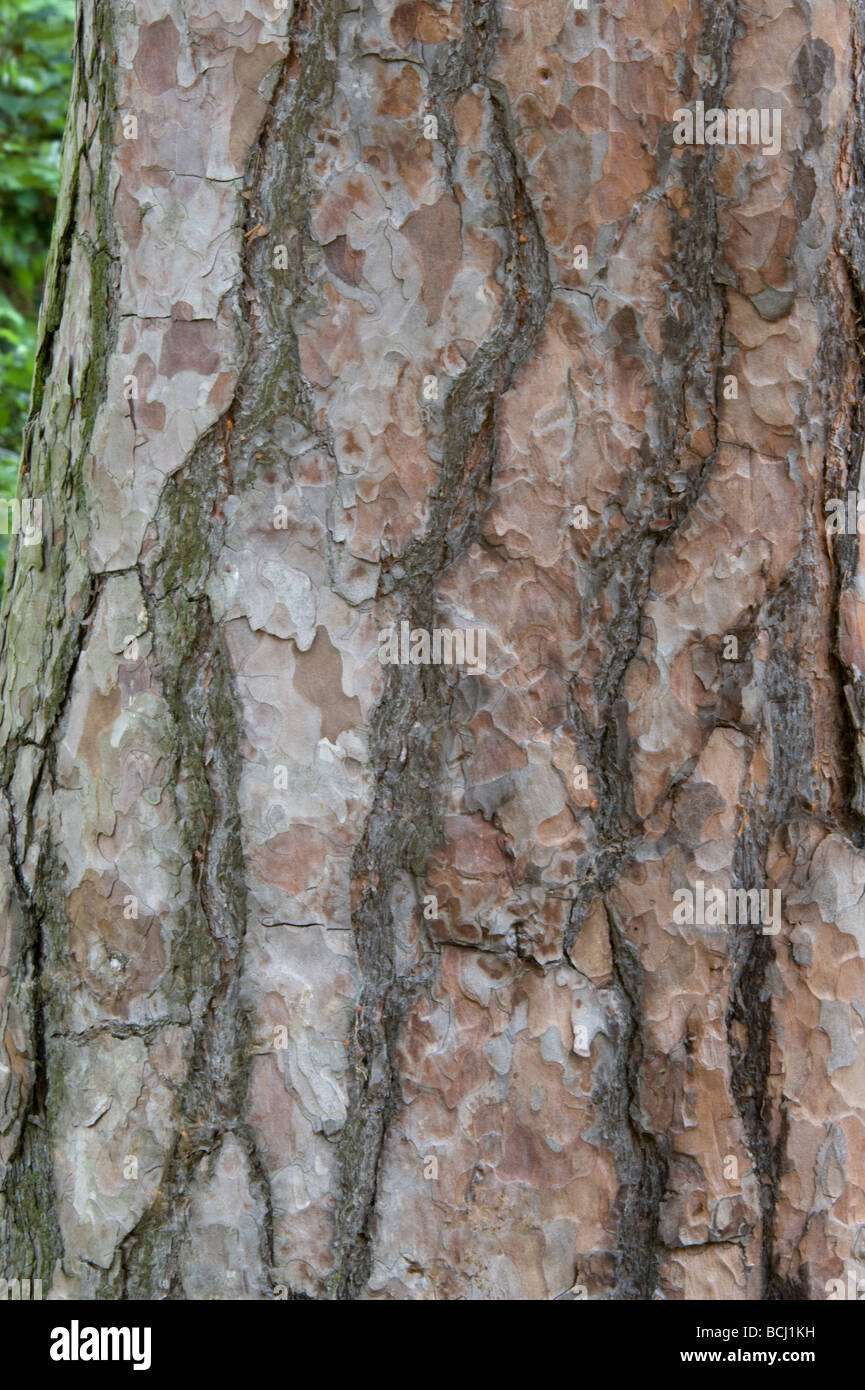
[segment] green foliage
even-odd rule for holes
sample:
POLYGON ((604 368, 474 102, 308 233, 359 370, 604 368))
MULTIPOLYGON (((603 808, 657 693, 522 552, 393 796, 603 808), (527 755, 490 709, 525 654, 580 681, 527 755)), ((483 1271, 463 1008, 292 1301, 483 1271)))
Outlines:
MULTIPOLYGON (((57 191, 60 147, 71 82, 75 0, 0 0, 0 501, 15 496, 23 425, 26 418, 34 361, 37 319, 57 191)), ((0 536, 0 577, 5 567, 6 537, 0 536)))

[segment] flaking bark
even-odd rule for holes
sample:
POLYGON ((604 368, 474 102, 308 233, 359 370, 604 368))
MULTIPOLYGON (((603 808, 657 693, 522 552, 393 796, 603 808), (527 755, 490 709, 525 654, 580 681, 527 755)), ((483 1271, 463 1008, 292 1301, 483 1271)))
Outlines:
POLYGON ((827 528, 827 503, 861 487, 864 308, 863 5, 608 3, 559 0, 309 0, 296 4, 84 1, 20 491, 45 505, 43 545, 11 544, 4 607, 0 893, 0 1275, 38 1279, 59 1298, 819 1299, 851 1270, 865 1280, 865 613, 861 538, 827 528), (707 108, 779 108, 782 150, 675 144, 673 113, 700 100, 707 108), (414 630, 484 628, 487 671, 378 662, 380 631, 405 622, 414 630), (678 896, 699 886, 781 893, 781 928, 677 921, 678 896))

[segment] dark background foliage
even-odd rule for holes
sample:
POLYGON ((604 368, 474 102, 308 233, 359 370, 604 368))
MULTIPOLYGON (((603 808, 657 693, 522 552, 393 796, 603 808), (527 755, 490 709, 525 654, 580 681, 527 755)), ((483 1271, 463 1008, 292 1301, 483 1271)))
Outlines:
MULTIPOLYGON (((75 0, 0 0, 0 503, 16 494, 22 431, 27 412, 34 358, 37 320, 56 197, 60 147, 71 81, 75 0)), ((8 537, 0 535, 0 562, 4 560, 8 537)), ((5 564, 0 563, 0 585, 5 564)))

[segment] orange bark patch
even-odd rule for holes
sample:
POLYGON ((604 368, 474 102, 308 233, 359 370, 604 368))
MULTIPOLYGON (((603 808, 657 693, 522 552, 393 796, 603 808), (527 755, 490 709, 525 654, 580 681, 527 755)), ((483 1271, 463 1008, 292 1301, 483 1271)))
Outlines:
POLYGON ((262 881, 279 886, 290 894, 301 894, 313 886, 322 872, 331 848, 323 835, 311 827, 300 824, 272 838, 250 853, 250 864, 253 871, 262 881))

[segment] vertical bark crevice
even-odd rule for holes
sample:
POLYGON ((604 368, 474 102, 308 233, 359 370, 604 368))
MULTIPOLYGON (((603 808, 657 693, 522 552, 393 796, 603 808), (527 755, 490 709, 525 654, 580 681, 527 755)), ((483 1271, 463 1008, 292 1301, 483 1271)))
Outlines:
POLYGON ((155 525, 161 544, 141 566, 143 587, 155 641, 155 657, 173 719, 178 821, 183 825, 189 862, 196 866, 195 898, 188 905, 182 961, 194 1039, 187 1078, 177 1098, 177 1136, 156 1201, 123 1243, 120 1286, 125 1297, 148 1297, 157 1289, 181 1298, 180 1248, 184 1221, 196 1185, 214 1171, 225 1136, 231 1133, 244 1149, 256 1204, 262 1266, 274 1268, 273 1199, 267 1170, 245 1112, 253 1030, 242 995, 242 960, 248 910, 238 797, 242 770, 242 716, 226 649, 205 591, 223 538, 222 504, 229 491, 237 492, 255 451, 264 448, 284 416, 315 432, 312 410, 300 370, 291 317, 303 280, 303 238, 308 222, 305 169, 311 138, 309 120, 332 87, 341 3, 309 4, 294 10, 288 48, 248 170, 246 234, 267 217, 274 234, 262 247, 247 235, 239 322, 246 339, 246 357, 232 402, 164 489, 155 525), (267 258, 281 232, 289 244, 288 286, 278 285, 267 258), (259 308, 269 316, 267 329, 257 319, 259 308))
MULTIPOLYGON (((770 844, 780 832, 807 820, 820 803, 816 782, 815 735, 817 712, 805 668, 809 657, 805 635, 818 602, 816 538, 820 528, 807 526, 786 576, 749 623, 749 636, 765 635, 768 654, 763 681, 765 709, 759 730, 745 731, 754 753, 761 737, 771 750, 768 788, 743 787, 733 877, 735 887, 749 887, 765 881, 770 844)), ((763 934, 759 923, 749 921, 728 926, 728 947, 732 964, 726 1019, 732 1093, 742 1122, 757 1181, 760 1213, 761 1297, 771 1301, 805 1299, 811 1296, 808 1266, 796 1248, 778 1249, 776 1216, 785 1164, 789 1121, 782 1083, 774 1079, 778 1069, 772 981, 777 954, 773 936, 763 934)), ((837 269, 831 262, 818 283, 818 305, 822 320, 818 360, 827 419, 824 488, 837 496, 858 483, 863 441, 861 399, 862 325, 858 322, 853 398, 850 394, 850 353, 838 350, 837 321, 857 320, 863 311, 859 273, 861 266, 861 217, 852 205, 835 239, 847 268, 847 285, 839 291, 837 269)), ((861 695, 855 674, 843 666, 837 639, 842 591, 854 576, 858 549, 854 538, 839 536, 835 542, 832 604, 836 625, 834 659, 841 674, 834 682, 842 717, 842 748, 856 743, 856 711, 861 695)), ((806 148, 823 142, 820 103, 826 72, 831 72, 831 52, 818 42, 811 47, 803 44, 797 59, 797 76, 811 121, 806 148)), ((839 805, 822 808, 822 820, 861 845, 862 763, 854 757, 847 780, 839 770, 839 781, 850 789, 839 805)), ((853 70, 854 106, 846 133, 852 147, 840 156, 861 177, 862 135, 861 14, 856 13, 853 70)))
MULTIPOLYGON (((55 1191, 53 1115, 66 1080, 54 1040, 59 1035, 62 1004, 55 982, 57 963, 64 961, 68 927, 60 871, 49 827, 35 832, 36 798, 56 784, 57 746, 88 627, 101 591, 102 578, 86 571, 73 528, 52 513, 81 495, 81 478, 97 412, 106 395, 106 363, 117 334, 115 307, 120 263, 108 204, 116 78, 107 55, 113 51, 113 18, 108 5, 92 12, 83 4, 78 12, 70 118, 63 140, 58 211, 49 252, 30 407, 24 434, 19 496, 43 499, 48 534, 37 556, 20 542, 10 545, 2 610, 4 631, 27 622, 29 569, 47 564, 62 597, 41 634, 35 699, 13 708, 2 760, 2 786, 8 826, 8 857, 24 928, 12 970, 27 1035, 28 1057, 34 1078, 18 1121, 18 1140, 0 1190, 3 1266, 10 1278, 41 1278, 47 1291, 63 1251, 55 1191), (56 456, 41 416, 49 386, 59 394, 69 383, 50 383, 55 339, 66 303, 68 272, 81 215, 80 161, 89 153, 78 145, 79 110, 98 103, 98 163, 92 172, 91 208, 99 246, 91 247, 90 354, 84 376, 78 449, 73 457, 56 456), (18 761, 26 746, 34 752, 25 806, 15 806, 12 789, 18 761), (54 527, 65 539, 52 549, 54 527)), ((4 692, 10 669, 4 664, 4 692)))
MULTIPOLYGON (((442 737, 453 693, 439 667, 390 667, 388 684, 370 723, 370 756, 377 775, 371 808, 353 859, 354 900, 352 918, 362 982, 351 1056, 354 1075, 350 1114, 343 1139, 341 1191, 334 1244, 336 1265, 330 1291, 339 1299, 357 1298, 369 1276, 372 1256, 369 1229, 375 1206, 379 1166, 387 1125, 400 1097, 396 1047, 410 989, 396 974, 390 896, 397 874, 405 869, 418 878, 440 835, 442 737)), ((500 30, 497 6, 472 0, 464 6, 462 39, 451 45, 431 84, 440 120, 447 169, 454 157, 451 109, 462 91, 475 84, 486 93, 491 113, 489 153, 512 273, 505 283, 505 298, 497 326, 451 389, 446 400, 441 468, 426 533, 384 564, 378 596, 399 596, 400 617, 427 631, 436 625, 438 583, 475 540, 482 543, 479 528, 497 459, 498 404, 542 333, 551 292, 547 254, 518 153, 504 88, 490 80, 488 71, 500 30)))
POLYGON ((605 1079, 592 1095, 606 1121, 607 1140, 614 1157, 620 1185, 617 1201, 618 1212, 615 1257, 615 1297, 624 1301, 652 1299, 657 1279, 657 1248, 660 1205, 666 1188, 670 1151, 669 1140, 645 1127, 641 1103, 641 1073, 644 1053, 642 992, 644 975, 637 951, 627 939, 610 906, 605 902, 614 977, 616 1033, 605 1079))
POLYGON ((0 1192, 0 1221, 2 1228, 0 1268, 4 1277, 39 1279, 49 1288, 56 1261, 62 1256, 62 1239, 56 1209, 51 1136, 50 1073, 46 1033, 48 1009, 43 980, 46 962, 43 943, 44 893, 35 894, 26 880, 17 846, 14 810, 8 788, 3 792, 9 856, 25 930, 13 969, 22 1010, 29 1023, 28 1052, 33 1070, 33 1084, 18 1123, 18 1137, 0 1192))
POLYGON ((56 1298, 555 1298, 576 1270, 590 1298, 821 1298, 825 1278, 858 1257, 851 1068, 861 1065, 859 902, 865 829, 865 697, 859 536, 823 536, 817 506, 860 488, 865 437, 865 13, 838 8, 811 34, 807 6, 776 14, 702 0, 658 23, 637 9, 305 0, 237 21, 181 3, 160 20, 81 0, 73 95, 20 488, 52 509, 43 548, 10 547, 0 795, 9 926, 0 930, 0 1274, 52 1282, 56 1298), (490 674, 376 662, 375 627, 450 628, 456 611, 487 630, 490 674), (728 138, 750 149, 687 148, 670 114, 699 100, 706 108, 783 106, 783 139, 728 138), (706 879, 745 894, 764 883, 783 889, 782 936, 704 910, 706 879), (851 78, 849 119, 834 71, 851 78))
MULTIPOLYGON (((572 905, 565 940, 566 951, 575 943, 592 903, 609 890, 629 864, 642 835, 641 822, 634 809, 624 681, 644 635, 644 611, 659 553, 676 538, 692 513, 716 467, 720 445, 718 426, 727 311, 724 269, 721 265, 715 147, 684 150, 679 162, 692 213, 686 217, 665 197, 673 242, 662 353, 647 352, 651 362, 657 440, 644 437, 640 453, 644 467, 619 505, 630 523, 593 564, 582 601, 586 628, 609 592, 616 595, 617 621, 605 627, 607 651, 590 691, 594 712, 587 711, 581 698, 579 672, 570 681, 567 713, 597 777, 599 794, 594 826, 594 845, 572 905), (695 421, 710 424, 714 443, 703 460, 691 451, 689 435, 695 421), (680 475, 673 490, 670 473, 680 475)), ((697 93, 707 107, 721 101, 728 86, 739 13, 738 0, 720 5, 703 4, 700 47, 716 73, 713 81, 700 84, 697 93)), ((663 131, 658 150, 662 180, 670 178, 672 153, 669 132, 663 131)), ((690 773, 693 761, 672 773, 668 793, 690 773)), ((685 86, 694 76, 690 68, 681 77, 685 86)), ((631 331, 623 320, 622 333, 631 331)))
POLYGON ((342 4, 307 4, 294 10, 288 55, 278 77, 247 175, 247 233, 266 217, 275 233, 263 247, 247 235, 238 323, 245 337, 245 360, 232 402, 164 488, 155 521, 158 544, 140 566, 157 670, 173 720, 169 732, 175 765, 176 813, 195 878, 194 893, 183 909, 184 924, 177 965, 187 997, 192 1041, 187 1077, 176 1100, 176 1137, 156 1199, 122 1244, 119 1272, 112 1270, 103 1281, 103 1297, 183 1297, 180 1256, 186 1220, 195 1191, 214 1172, 225 1137, 231 1133, 244 1150, 256 1205, 262 1266, 271 1270, 274 1262, 273 1200, 267 1170, 245 1111, 253 1035, 241 985, 247 906, 238 796, 242 769, 242 718, 228 656, 205 589, 223 539, 222 504, 229 491, 236 492, 256 450, 266 449, 279 421, 286 417, 315 434, 312 409, 300 369, 291 315, 301 290, 304 270, 304 233, 308 231, 306 164, 311 141, 310 118, 331 89, 342 4), (274 275, 267 259, 280 231, 290 247, 287 286, 274 275), (259 308, 268 314, 267 328, 258 321, 259 308))
POLYGON ((347 0, 304 0, 294 8, 288 50, 249 174, 247 234, 260 222, 269 227, 268 237, 247 241, 245 298, 249 352, 229 415, 235 427, 229 446, 237 479, 258 468, 285 467, 285 444, 308 434, 332 456, 332 446, 327 429, 319 422, 300 364, 295 316, 307 288, 311 251, 309 162, 313 144, 316 118, 332 99, 335 87, 341 27, 347 0), (285 246, 286 266, 275 272, 272 259, 274 245, 285 246))
POLYGON ((65 958, 64 937, 68 927, 56 851, 47 828, 38 841, 34 824, 37 802, 44 786, 56 786, 57 741, 90 620, 102 589, 101 577, 93 578, 77 621, 67 629, 61 655, 52 672, 55 679, 51 722, 43 744, 29 744, 34 752, 32 775, 25 806, 17 807, 11 792, 16 760, 27 741, 14 738, 5 748, 2 792, 7 828, 8 854, 24 930, 11 970, 29 1028, 28 1051, 35 1079, 19 1122, 18 1141, 0 1191, 0 1214, 6 1220, 1 1248, 7 1251, 11 1277, 41 1278, 49 1289, 56 1260, 62 1257, 62 1238, 57 1217, 53 1170, 52 1115, 63 1084, 62 1065, 51 1043, 63 1031, 60 1023, 63 1001, 54 983, 57 965, 65 958), (27 1276, 18 1272, 29 1267, 27 1276))
MULTIPOLYGON (((759 922, 746 921, 728 925, 728 948, 732 965, 726 1020, 732 1094, 741 1118, 758 1185, 761 1231, 762 1297, 775 1300, 801 1297, 808 1273, 800 1267, 792 1276, 780 1276, 775 1241, 775 1214, 785 1155, 786 1124, 783 1105, 772 1081, 774 1035, 772 989, 769 973, 776 959, 772 935, 764 934, 759 922)), ((742 815, 733 864, 733 887, 749 888, 764 882, 770 841, 775 831, 809 813, 808 783, 813 751, 813 710, 806 681, 802 678, 800 638, 815 596, 805 556, 799 555, 795 568, 770 600, 757 625, 768 632, 769 654, 765 684, 767 735, 772 754, 768 792, 757 797, 749 785, 742 789, 742 815)))
MULTIPOLYGON (((838 262, 824 278, 823 291, 825 326, 820 351, 821 376, 829 439, 823 501, 847 498, 848 491, 861 498, 863 455, 865 451, 865 16, 860 5, 852 8, 851 106, 836 178, 843 190, 842 216, 835 240, 838 262)), ((839 693, 849 760, 845 780, 848 788, 845 802, 852 821, 850 832, 860 849, 865 843, 865 678, 845 657, 842 639, 843 620, 841 610, 843 592, 854 585, 859 566, 859 536, 841 532, 829 544, 834 566, 834 633, 833 654, 839 674, 839 693)))
POLYGON ((214 1171, 225 1136, 232 1134, 243 1147, 253 1175, 264 1265, 272 1266, 272 1205, 266 1177, 244 1112, 251 1051, 250 1026, 241 995, 241 976, 247 915, 245 872, 238 799, 242 767, 242 721, 229 661, 204 589, 222 535, 215 520, 202 536, 202 517, 212 517, 226 486, 224 432, 216 429, 197 447, 183 471, 168 483, 155 524, 161 544, 141 567, 144 593, 154 639, 153 660, 172 719, 167 735, 172 747, 175 812, 194 886, 183 910, 175 965, 186 1000, 192 1039, 187 1073, 177 1095, 175 1143, 156 1200, 122 1244, 121 1297, 152 1297, 158 1289, 173 1297, 183 1296, 179 1259, 185 1220, 197 1187, 214 1171))

